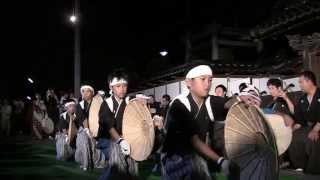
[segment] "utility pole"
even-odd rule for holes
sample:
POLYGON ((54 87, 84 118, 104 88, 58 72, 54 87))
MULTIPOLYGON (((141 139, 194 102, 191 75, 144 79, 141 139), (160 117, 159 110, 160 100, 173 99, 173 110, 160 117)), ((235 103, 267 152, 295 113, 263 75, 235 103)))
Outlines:
POLYGON ((74 91, 75 97, 79 98, 80 96, 80 92, 81 74, 81 62, 80 43, 80 4, 79 0, 75 0, 75 6, 74 15, 76 19, 75 18, 74 25, 74 91))

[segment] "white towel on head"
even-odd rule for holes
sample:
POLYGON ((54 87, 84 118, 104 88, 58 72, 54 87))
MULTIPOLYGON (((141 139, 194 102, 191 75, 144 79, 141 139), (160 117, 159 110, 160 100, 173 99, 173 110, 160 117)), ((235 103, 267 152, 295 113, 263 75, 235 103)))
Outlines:
POLYGON ((126 80, 122 78, 119 79, 117 77, 113 78, 109 83, 109 86, 114 86, 120 84, 128 84, 127 80, 126 80))
POLYGON ((209 75, 212 76, 212 71, 210 67, 206 65, 201 65, 197 66, 193 68, 187 73, 186 78, 186 79, 190 79, 198 77, 205 75, 209 75))
POLYGON ((90 90, 94 93, 94 88, 92 86, 88 85, 83 85, 83 87, 82 85, 80 89, 81 95, 85 89, 89 89, 90 90))

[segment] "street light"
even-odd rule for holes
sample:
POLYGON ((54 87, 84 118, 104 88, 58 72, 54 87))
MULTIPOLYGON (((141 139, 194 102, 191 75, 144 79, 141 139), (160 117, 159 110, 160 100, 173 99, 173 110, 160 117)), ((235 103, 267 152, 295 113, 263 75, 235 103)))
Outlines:
POLYGON ((28 78, 28 81, 32 84, 35 82, 30 78, 28 78))
POLYGON ((74 15, 72 15, 70 16, 70 20, 72 23, 76 23, 77 19, 78 18, 74 15))
POLYGON ((169 53, 168 52, 164 50, 165 51, 161 51, 160 54, 161 56, 165 56, 169 53))

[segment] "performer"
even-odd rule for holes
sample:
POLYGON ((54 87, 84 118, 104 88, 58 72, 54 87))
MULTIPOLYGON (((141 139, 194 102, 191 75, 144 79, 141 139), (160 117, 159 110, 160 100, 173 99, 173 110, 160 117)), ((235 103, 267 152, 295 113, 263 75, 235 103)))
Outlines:
POLYGON ((227 95, 227 89, 224 85, 220 84, 221 85, 216 86, 215 91, 215 96, 226 97, 227 97, 226 93, 227 95))
POLYGON ((277 179, 278 173, 277 156, 277 149, 274 134, 269 130, 273 130, 268 125, 259 107, 261 103, 260 94, 258 90, 253 85, 244 83, 242 86, 238 96, 233 97, 228 103, 232 102, 227 118, 225 131, 226 145, 226 151, 231 159, 237 162, 241 169, 240 179, 260 179, 260 177, 264 179, 277 179), (256 148, 250 148, 253 144, 256 148), (257 136, 261 132, 261 136, 257 136), (270 164, 270 166, 266 165, 264 164, 270 164))
POLYGON ((101 90, 99 90, 98 93, 102 98, 102 99, 106 99, 106 96, 105 91, 101 90))
MULTIPOLYGON (((277 114, 282 116, 286 125, 291 127, 294 123, 293 116, 294 110, 294 106, 287 94, 286 89, 284 91, 282 81, 279 79, 269 79, 267 83, 267 86, 272 97, 272 101, 267 107, 263 109, 266 114, 277 114)), ((290 166, 288 154, 287 152, 280 156, 280 168, 284 168, 290 166)))
POLYGON ((46 107, 43 100, 37 99, 37 100, 32 103, 34 103, 33 110, 33 121, 32 126, 33 132, 39 140, 43 139, 45 137, 49 137, 49 134, 46 133, 44 127, 43 128, 42 123, 47 117, 48 119, 48 116, 46 112, 46 107))
POLYGON ((213 123, 213 128, 210 132, 211 137, 211 147, 216 151, 219 156, 223 156, 225 155, 224 136, 224 131, 225 121, 228 111, 224 106, 228 99, 224 96, 211 96, 210 99, 212 107, 211 106, 215 119, 215 121, 213 123))
MULTIPOLYGON (((164 139, 165 136, 164 127, 166 117, 169 107, 170 101, 171 103, 171 98, 168 94, 164 94, 162 97, 160 106, 160 110, 158 114, 152 119, 154 119, 155 131, 155 142, 153 150, 153 152, 158 151, 156 152, 160 154, 159 148, 162 146, 164 139)), ((159 171, 160 171, 160 162, 158 167, 154 168, 154 172, 159 171)), ((158 159, 159 163, 160 161, 160 156, 158 159)))
POLYGON ((1 130, 5 136, 10 136, 11 132, 10 134, 11 131, 10 131, 12 127, 11 122, 10 122, 12 118, 11 119, 12 111, 12 107, 9 103, 7 99, 6 98, 3 102, 3 104, 0 109, 1 113, 1 120, 0 118, 1 124, 0 123, 1 130))
POLYGON ((69 132, 69 128, 74 128, 69 126, 74 124, 74 120, 76 116, 75 114, 76 104, 74 100, 70 99, 66 100, 66 101, 64 105, 66 109, 66 112, 65 112, 60 115, 60 119, 57 125, 56 142, 57 159, 60 160, 67 160, 71 158, 74 154, 75 149, 76 147, 75 140, 73 139, 68 139, 69 132))
POLYGON ((289 115, 293 115, 294 111, 294 106, 292 102, 288 96, 287 97, 287 92, 284 91, 282 87, 282 81, 279 79, 269 79, 267 83, 267 86, 271 95, 273 100, 271 104, 269 104, 267 108, 270 109, 271 112, 269 113, 283 113, 289 115))
POLYGON ((256 87, 251 84, 243 83, 242 82, 239 86, 239 92, 241 92, 237 95, 235 95, 228 100, 225 104, 225 108, 228 109, 234 104, 241 101, 248 105, 253 105, 259 107, 260 107, 261 103, 261 100, 259 91, 256 87))
POLYGON ((99 128, 98 135, 100 138, 98 141, 98 145, 104 152, 109 163, 107 167, 100 178, 101 180, 110 179, 136 179, 138 175, 138 170, 137 163, 127 155, 131 154, 130 153, 130 146, 126 140, 122 138, 122 130, 123 114, 126 106, 129 101, 129 97, 127 97, 128 77, 124 71, 120 70, 115 70, 108 78, 110 92, 111 96, 104 101, 101 105, 99 115, 99 128))
POLYGON ((160 113, 160 103, 155 101, 155 99, 154 95, 149 95, 149 98, 147 104, 150 110, 152 117, 160 113))
POLYGON ((105 166, 105 158, 103 154, 100 150, 96 149, 95 146, 96 142, 92 137, 90 130, 88 128, 88 120, 90 107, 94 94, 94 90, 92 86, 88 85, 83 85, 80 90, 83 100, 77 105, 76 112, 76 117, 75 122, 78 129, 77 137, 76 141, 76 145, 75 160, 80 164, 80 168, 85 171, 89 169, 93 169, 95 167, 99 168, 105 166))
POLYGON ((160 116, 161 116, 165 119, 167 112, 167 111, 169 107, 170 101, 171 103, 171 98, 168 94, 164 94, 162 97, 160 107, 160 116))
POLYGON ((225 152, 224 147, 224 125, 226 116, 228 111, 227 110, 224 106, 228 99, 227 95, 226 97, 227 92, 227 88, 223 85, 221 84, 215 87, 215 96, 211 96, 211 104, 213 105, 212 109, 214 112, 215 116, 215 120, 213 124, 213 128, 210 132, 210 135, 212 140, 210 146, 217 152, 219 156, 224 156, 225 152))
POLYGON ((211 85, 212 77, 212 72, 210 67, 205 65, 200 65, 191 69, 186 76, 186 83, 190 91, 189 95, 180 95, 173 100, 169 108, 165 128, 166 132, 166 136, 162 151, 162 163, 163 167, 162 178, 170 180, 187 179, 211 179, 206 162, 203 157, 208 158, 208 160, 217 163, 221 170, 225 175, 229 175, 229 168, 235 165, 219 155, 206 144, 206 140, 208 135, 210 123, 214 120, 214 118, 210 104, 210 98, 208 95, 211 85))
POLYGON ((320 142, 319 138, 320 134, 320 90, 317 86, 316 78, 314 73, 310 71, 305 71, 300 74, 299 81, 301 88, 305 93, 300 99, 294 110, 296 123, 294 126, 295 132, 294 130, 292 142, 289 148, 289 154, 294 167, 296 168, 300 168, 307 173, 320 174, 320 158, 319 154, 320 150, 320 142))
POLYGON ((45 101, 47 109, 48 116, 53 120, 55 125, 57 125, 59 118, 59 113, 58 104, 59 102, 57 97, 53 89, 48 89, 46 95, 45 101))
POLYGON ((155 140, 153 150, 153 157, 155 164, 151 171, 154 173, 161 173, 161 151, 160 149, 164 141, 165 135, 164 129, 163 126, 165 124, 164 120, 166 119, 166 115, 169 107, 170 101, 171 103, 171 98, 168 94, 164 94, 162 97, 161 101, 160 108, 159 112, 156 117, 154 123, 157 124, 157 128, 155 128, 155 140), (156 119, 160 117, 161 119, 158 120, 156 119))

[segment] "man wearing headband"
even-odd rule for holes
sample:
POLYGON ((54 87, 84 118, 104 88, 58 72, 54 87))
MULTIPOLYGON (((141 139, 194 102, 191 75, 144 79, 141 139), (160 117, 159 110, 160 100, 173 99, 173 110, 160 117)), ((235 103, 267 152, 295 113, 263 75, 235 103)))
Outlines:
POLYGON ((82 98, 82 100, 77 104, 76 111, 77 116, 76 120, 76 124, 78 129, 81 127, 84 128, 88 128, 87 124, 87 120, 89 116, 89 111, 92 99, 93 99, 94 94, 94 90, 92 86, 88 85, 85 85, 81 86, 80 90, 82 98))
MULTIPOLYGON (((108 83, 110 91, 111 96, 104 101, 101 105, 99 113, 99 127, 98 136, 100 137, 98 141, 98 147, 102 149, 105 154, 106 158, 109 162, 113 161, 113 158, 120 158, 122 156, 128 157, 126 159, 126 166, 130 166, 127 164, 135 164, 136 162, 128 156, 130 153, 130 146, 126 140, 122 138, 122 124, 124 111, 126 106, 129 101, 129 97, 127 97, 128 77, 125 72, 121 70, 117 70, 109 75, 108 79, 108 83), (114 153, 116 148, 120 148, 122 154, 114 153), (110 155, 112 153, 117 157, 111 157, 110 155)), ((117 172, 115 167, 108 166, 104 171, 100 178, 101 180, 108 179, 115 176, 120 176, 117 178, 123 179, 130 178, 127 176, 130 176, 128 172, 117 172)), ((124 169, 129 169, 128 167, 124 169)))
POLYGON ((76 104, 74 100, 72 99, 67 99, 64 104, 65 109, 66 111, 60 115, 60 120, 57 126, 57 131, 63 133, 67 133, 68 127, 69 129, 69 124, 70 118, 75 116, 76 106, 76 104))
POLYGON ((66 110, 66 112, 65 112, 60 115, 60 119, 57 125, 56 142, 57 159, 60 160, 68 160, 73 154, 76 147, 75 140, 68 139, 68 133, 70 122, 74 120, 75 118, 76 103, 73 99, 69 99, 65 101, 64 106, 66 110))
POLYGON ((250 84, 241 84, 239 88, 240 88, 240 91, 239 96, 240 100, 244 102, 244 103, 248 105, 252 105, 260 107, 261 103, 260 94, 257 88, 254 86, 250 84))
POLYGON ((250 84, 246 83, 241 83, 239 86, 239 92, 241 93, 237 93, 237 95, 232 96, 232 98, 227 101, 225 105, 225 108, 228 109, 234 104, 241 101, 248 105, 260 106, 261 104, 260 94, 258 89, 254 86, 250 84))
POLYGON ((101 90, 100 89, 97 93, 103 98, 101 99, 105 99, 106 97, 105 91, 101 90))
POLYGON ((162 178, 166 180, 193 179, 211 179, 205 158, 212 162, 216 163, 224 174, 228 175, 231 162, 221 157, 206 144, 210 126, 214 120, 214 115, 211 106, 210 97, 208 94, 211 87, 212 77, 212 71, 210 67, 205 65, 200 65, 193 68, 187 73, 185 81, 190 92, 187 96, 183 94, 176 97, 171 103, 167 114, 165 127, 166 135, 162 151, 162 162, 163 167, 162 178))
POLYGON ((80 164, 80 168, 85 171, 88 169, 92 169, 96 166, 98 168, 104 166, 105 162, 105 158, 103 154, 99 150, 95 148, 95 142, 88 127, 88 121, 91 103, 94 95, 94 90, 92 86, 88 85, 83 85, 80 90, 82 97, 82 101, 77 105, 75 122, 78 129, 77 137, 76 141, 76 145, 75 160, 80 164))
MULTIPOLYGON (((127 79, 127 75, 123 72, 116 71, 110 75, 108 79, 108 83, 110 91, 111 96, 104 101, 101 106, 99 114, 99 128, 98 136, 102 136, 110 140, 122 141, 120 137, 122 134, 122 120, 125 107, 128 102, 129 98, 126 97, 128 83, 127 79)), ((123 153, 129 153, 130 149, 123 147, 123 153)))

